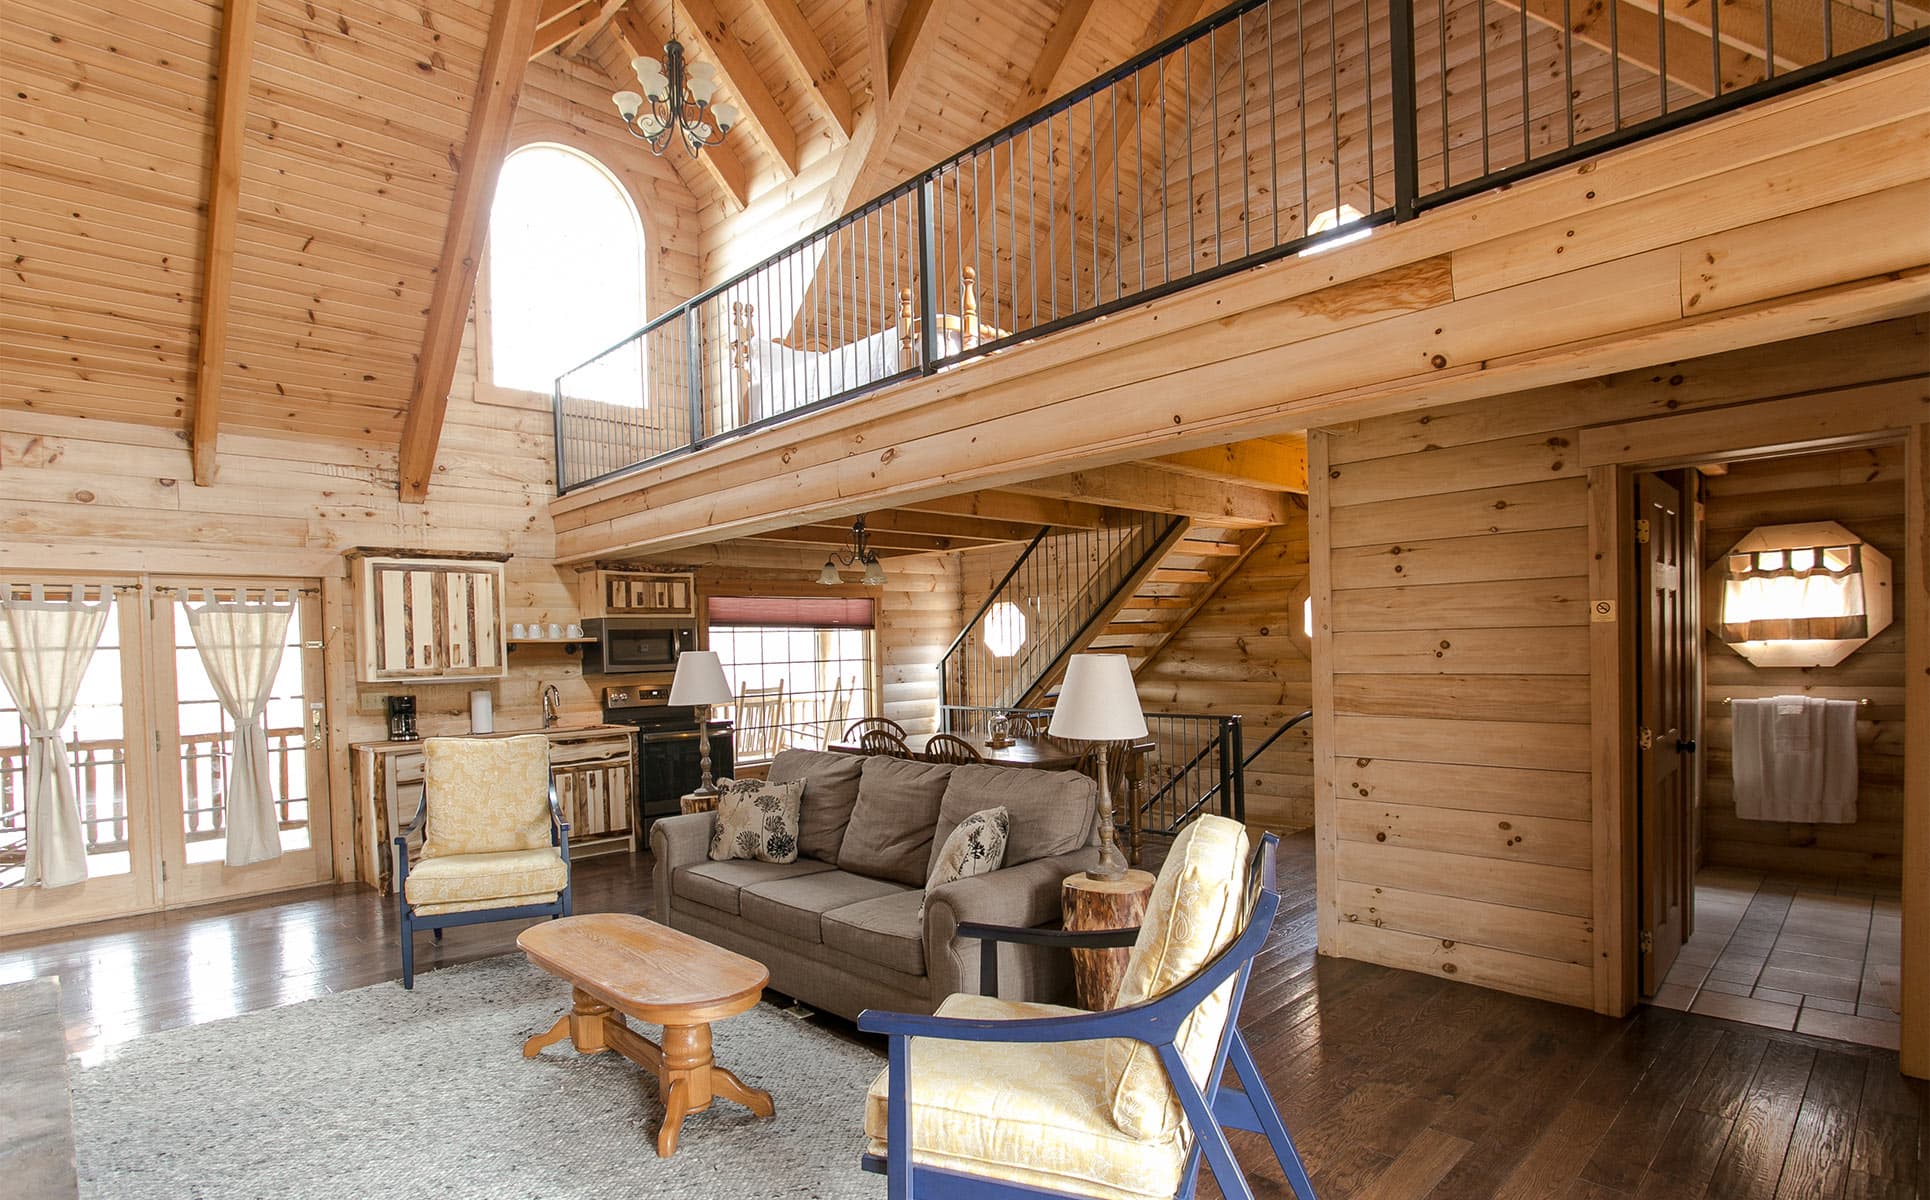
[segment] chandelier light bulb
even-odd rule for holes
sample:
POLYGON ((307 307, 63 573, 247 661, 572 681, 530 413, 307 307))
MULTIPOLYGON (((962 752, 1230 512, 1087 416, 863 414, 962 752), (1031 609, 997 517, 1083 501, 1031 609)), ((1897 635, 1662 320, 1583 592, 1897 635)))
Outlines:
POLYGON ((687 69, 689 77, 693 82, 702 81, 709 82, 715 79, 716 69, 713 64, 701 61, 695 61, 690 63, 687 69))
POLYGON ((627 122, 633 121, 641 108, 644 98, 636 92, 627 90, 616 93, 613 98, 616 107, 621 117, 627 122))
POLYGON ((712 107, 712 116, 719 131, 724 131, 738 123, 739 111, 735 105, 728 102, 720 102, 712 107))
POLYGON ((828 557, 817 577, 817 582, 822 585, 833 586, 840 584, 842 579, 834 560, 828 557))
POLYGON ((632 69, 641 78, 646 78, 652 75, 661 75, 662 69, 659 60, 645 55, 638 55, 631 60, 632 69))
POLYGON ((885 583, 887 577, 880 561, 875 557, 868 560, 862 579, 863 584, 875 586, 885 583))
POLYGON ((717 85, 714 79, 693 78, 689 85, 689 92, 699 104, 707 104, 716 93, 717 85))

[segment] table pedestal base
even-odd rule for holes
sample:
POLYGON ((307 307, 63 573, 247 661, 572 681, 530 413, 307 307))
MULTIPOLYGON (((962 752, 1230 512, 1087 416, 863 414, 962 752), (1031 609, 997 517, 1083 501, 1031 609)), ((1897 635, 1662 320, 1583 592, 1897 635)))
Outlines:
POLYGON ((659 1157, 668 1157, 675 1153, 683 1119, 690 1113, 708 1109, 717 1096, 741 1105, 762 1118, 774 1116, 774 1104, 768 1092, 746 1085, 730 1071, 714 1064, 709 1023, 665 1027, 661 1046, 630 1029, 623 1015, 579 989, 572 989, 573 1008, 545 1032, 528 1038, 522 1052, 529 1058, 567 1036, 578 1053, 592 1054, 611 1049, 655 1074, 667 1112, 656 1143, 659 1157))

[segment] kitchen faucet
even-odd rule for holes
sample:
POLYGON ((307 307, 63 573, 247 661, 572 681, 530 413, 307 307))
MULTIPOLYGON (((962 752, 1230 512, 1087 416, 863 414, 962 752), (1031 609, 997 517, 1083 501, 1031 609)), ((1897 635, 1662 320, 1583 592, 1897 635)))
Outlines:
POLYGON ((547 729, 552 728, 557 722, 560 703, 560 691, 554 684, 546 684, 541 691, 542 715, 542 728, 547 729))

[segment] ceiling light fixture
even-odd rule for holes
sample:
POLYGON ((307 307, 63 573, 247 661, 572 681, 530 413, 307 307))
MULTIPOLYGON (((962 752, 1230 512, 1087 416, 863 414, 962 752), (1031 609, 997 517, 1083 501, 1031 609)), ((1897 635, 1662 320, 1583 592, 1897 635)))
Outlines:
POLYGON ((694 159, 702 148, 721 144, 738 118, 738 109, 728 102, 714 102, 717 85, 715 67, 705 62, 686 62, 682 45, 675 39, 675 10, 673 4, 671 39, 665 44, 662 61, 641 54, 630 61, 643 93, 628 90, 617 92, 612 99, 630 134, 647 143, 656 155, 664 155, 673 143, 680 143, 694 159))
POLYGON ((878 556, 869 547, 865 522, 862 516, 853 522, 851 550, 847 551, 835 551, 828 556, 817 577, 819 584, 832 586, 843 582, 839 567, 863 566, 861 582, 867 585, 876 586, 884 584, 887 577, 878 556))

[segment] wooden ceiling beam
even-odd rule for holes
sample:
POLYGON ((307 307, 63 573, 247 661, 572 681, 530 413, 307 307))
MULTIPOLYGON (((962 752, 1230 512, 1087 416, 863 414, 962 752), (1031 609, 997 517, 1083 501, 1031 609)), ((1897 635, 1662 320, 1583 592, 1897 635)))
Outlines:
POLYGON ((1008 492, 987 490, 898 505, 896 511, 937 514, 964 515, 1036 525, 1051 525, 1072 528, 1096 528, 1105 524, 1105 511, 1100 505, 1008 492))
POLYGON ((564 8, 558 15, 537 21, 527 58, 534 59, 556 50, 593 27, 599 16, 599 6, 592 0, 578 0, 565 8, 557 3, 546 3, 545 10, 552 8, 564 8))
POLYGON ((469 304, 487 231, 488 215, 535 34, 539 0, 499 0, 492 15, 468 129, 463 145, 450 218, 446 227, 399 451, 399 495, 404 502, 420 503, 425 499, 432 474, 469 304))
POLYGON ((813 228, 826 226, 896 181, 883 176, 885 161, 904 121, 914 110, 936 73, 928 68, 953 17, 965 7, 964 0, 911 0, 888 46, 886 77, 890 100, 872 105, 870 120, 862 125, 847 148, 813 228))
POLYGON ((811 23, 804 17, 795 0, 754 0, 777 30, 780 49, 805 84, 805 93, 830 123, 840 139, 848 142, 856 127, 852 98, 811 23))
POLYGON ((1093 0, 1066 0, 1045 40, 1038 58, 1002 124, 1009 125, 1070 90, 1084 80, 1074 76, 1077 49, 1100 23, 1097 18, 1104 8, 1093 0))
POLYGON ((565 59, 573 58, 585 51, 596 36, 608 28, 616 12, 626 4, 629 0, 600 0, 596 17, 561 46, 560 55, 565 59))
POLYGON ((799 170, 799 155, 796 134, 789 118, 751 62, 741 42, 712 0, 674 0, 684 11, 697 38, 723 74, 722 83, 746 111, 748 131, 771 151, 787 178, 794 178, 799 170))
POLYGON ((1307 453, 1304 439, 1297 447, 1271 439, 1251 439, 1218 446, 1161 456, 1150 460, 1151 465, 1176 473, 1204 479, 1260 487, 1277 491, 1307 494, 1307 453))
MULTIPOLYGON (((997 544, 993 541, 947 536, 882 532, 870 533, 868 521, 868 546, 881 551, 893 550, 920 553, 947 552, 997 544)), ((800 526, 749 535, 751 540, 824 547, 828 549, 849 548, 851 541, 851 528, 847 525, 826 524, 800 526)))
POLYGON ((922 534, 969 539, 976 542, 991 543, 1026 541, 1036 535, 1041 527, 1040 523, 998 520, 970 515, 925 513, 906 510, 890 509, 864 514, 868 530, 883 532, 922 534))
MULTIPOLYGON (((1612 22, 1606 2, 1566 12, 1562 0, 1495 0, 1502 10, 1522 12, 1539 24, 1570 35, 1574 41, 1603 52, 1618 52, 1622 61, 1659 77, 1665 58, 1670 81, 1704 99, 1715 95, 1708 39, 1674 23, 1661 32, 1652 13, 1645 13, 1629 0, 1619 0, 1612 22), (1667 32, 1666 44, 1659 33, 1667 32)), ((1733 51, 1725 51, 1723 69, 1725 91, 1761 79, 1760 62, 1752 70, 1746 56, 1733 51)))
POLYGON ((864 8, 866 43, 866 58, 874 109, 880 109, 888 102, 890 95, 889 67, 890 55, 890 38, 884 17, 883 0, 864 0, 864 8))
POLYGON ((224 7, 214 118, 215 137, 208 207, 208 233, 194 379, 195 388, 190 436, 193 477, 196 485, 211 486, 217 478, 217 447, 236 242, 242 144, 245 131, 250 72, 259 13, 258 0, 227 0, 224 7))
POLYGON ((1102 504, 1137 510, 1188 516, 1217 527, 1244 527, 1285 524, 1291 505, 1279 491, 1195 478, 1141 463, 1105 467, 1011 485, 1006 489, 1032 495, 1102 504))
MULTIPOLYGON (((734 201, 740 209, 748 206, 749 194, 748 172, 732 144, 727 140, 722 144, 706 148, 696 159, 728 199, 734 201)), ((669 35, 645 22, 633 6, 626 5, 614 14, 612 26, 629 57, 644 55, 660 57, 669 35)))

